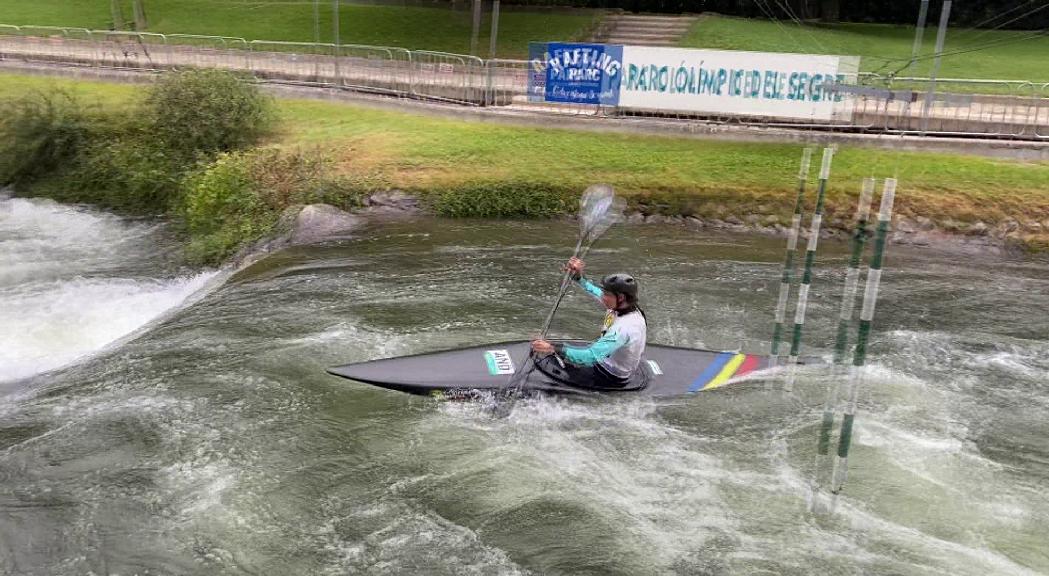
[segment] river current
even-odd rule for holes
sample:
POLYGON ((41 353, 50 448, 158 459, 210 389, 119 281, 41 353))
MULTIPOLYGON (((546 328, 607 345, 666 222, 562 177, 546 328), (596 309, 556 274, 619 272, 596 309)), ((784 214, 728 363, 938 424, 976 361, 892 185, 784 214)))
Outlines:
MULTIPOLYGON (((1049 266, 1037 259, 975 256, 889 246, 846 485, 832 513, 810 513, 818 425, 826 389, 838 379, 826 369, 803 368, 791 393, 769 376, 678 399, 530 399, 499 419, 475 403, 442 403, 329 377, 329 365, 531 336, 541 324, 557 288, 559 264, 575 244, 572 223, 420 220, 374 224, 352 239, 277 252, 234 274, 182 270, 164 226, 41 201, 2 198, 0 210, 0 575, 162 574, 1041 574, 1049 569, 1049 266)), ((652 226, 612 228, 587 259, 592 272, 630 271, 640 279, 652 343, 767 352, 784 240, 652 226)), ((820 245, 802 351, 830 358, 848 247, 828 240, 820 245)), ((562 305, 553 332, 585 338, 594 336, 602 315, 584 295, 572 294, 562 305)))

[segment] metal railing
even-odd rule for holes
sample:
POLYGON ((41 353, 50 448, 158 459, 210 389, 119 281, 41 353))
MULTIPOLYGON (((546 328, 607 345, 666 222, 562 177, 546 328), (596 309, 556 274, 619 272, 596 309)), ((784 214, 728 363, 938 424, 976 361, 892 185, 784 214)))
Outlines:
POLYGON ((1049 140, 1049 82, 966 79, 938 79, 928 110, 925 105, 930 79, 859 73, 855 86, 847 87, 853 110, 849 121, 810 121, 769 117, 745 117, 720 114, 665 112, 593 105, 534 102, 529 100, 530 61, 507 59, 482 59, 468 55, 380 46, 264 41, 232 37, 87 30, 82 28, 0 25, 0 59, 69 64, 96 69, 129 69, 155 71, 191 67, 209 67, 247 72, 259 81, 302 83, 409 98, 523 111, 542 114, 611 118, 653 119, 703 124, 831 130, 893 134, 921 134, 1049 140))

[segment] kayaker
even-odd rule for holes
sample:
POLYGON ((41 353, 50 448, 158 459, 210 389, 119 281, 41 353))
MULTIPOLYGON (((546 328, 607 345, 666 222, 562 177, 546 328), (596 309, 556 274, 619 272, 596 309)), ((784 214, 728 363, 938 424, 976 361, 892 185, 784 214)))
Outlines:
POLYGON ((565 368, 573 385, 592 388, 622 388, 628 385, 630 378, 637 369, 645 349, 647 334, 647 323, 644 313, 638 306, 638 282, 631 276, 622 272, 605 276, 598 286, 584 277, 585 262, 577 258, 571 258, 565 267, 576 284, 600 301, 607 310, 601 337, 586 347, 578 347, 561 344, 555 345, 543 339, 537 339, 532 342, 532 350, 543 356, 555 354, 566 362, 565 368))

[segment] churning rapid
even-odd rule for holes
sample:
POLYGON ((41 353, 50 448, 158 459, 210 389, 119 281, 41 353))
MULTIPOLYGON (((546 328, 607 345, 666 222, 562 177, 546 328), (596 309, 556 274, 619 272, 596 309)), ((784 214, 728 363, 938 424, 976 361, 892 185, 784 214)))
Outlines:
POLYGON ((203 287, 211 273, 179 277, 161 276, 170 273, 170 249, 166 252, 161 241, 163 227, 155 223, 132 223, 93 210, 64 206, 50 201, 18 199, 0 196, 0 306, 5 312, 0 317, 0 382, 21 378, 59 367, 130 334, 203 287))
MULTIPOLYGON (((271 254, 190 305, 180 305, 208 276, 177 276, 153 226, 46 203, 4 199, 0 278, 4 377, 0 390, 0 574, 965 574, 969 575, 1049 573, 1049 377, 1049 269, 1041 262, 889 248, 845 490, 833 515, 809 513, 817 431, 830 371, 806 367, 791 393, 769 378, 669 401, 540 399, 519 402, 509 418, 494 418, 475 403, 440 403, 330 377, 323 368, 339 363, 527 337, 540 326, 559 279, 558 266, 574 243, 574 226, 553 222, 416 221, 375 225, 353 240, 271 254), (82 358, 173 306, 175 311, 122 342, 82 358)), ((767 351, 783 240, 647 226, 613 228, 587 260, 593 273, 627 270, 640 277, 652 343, 767 351)), ((822 242, 809 307, 804 352, 830 356, 845 264, 844 245, 822 242)), ((602 315, 586 297, 574 294, 561 306, 555 334, 592 337, 602 315)))

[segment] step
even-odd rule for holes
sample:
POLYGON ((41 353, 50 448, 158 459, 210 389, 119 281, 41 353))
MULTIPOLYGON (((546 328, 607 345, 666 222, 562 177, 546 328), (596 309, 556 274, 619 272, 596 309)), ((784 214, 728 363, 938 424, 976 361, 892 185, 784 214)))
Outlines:
POLYGON ((618 24, 609 28, 620 30, 634 30, 655 33, 655 32, 678 33, 682 33, 687 32, 690 28, 690 26, 671 27, 661 26, 641 26, 618 24))
POLYGON ((633 40, 677 40, 681 35, 651 34, 638 33, 618 31, 613 31, 608 34, 608 38, 626 39, 633 40))
POLYGON ((605 21, 614 23, 618 25, 640 26, 653 27, 688 27, 694 24, 695 21, 691 20, 661 21, 637 20, 633 20, 606 18, 605 21))
POLYGON ((618 15, 610 15, 605 19, 621 21, 636 21, 659 22, 671 23, 678 22, 694 22, 697 18, 693 16, 649 16, 627 15, 620 14, 618 15))
POLYGON ((633 39, 609 38, 609 39, 602 41, 607 44, 637 46, 657 46, 670 47, 677 46, 677 42, 676 39, 643 39, 645 40, 633 39))

